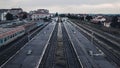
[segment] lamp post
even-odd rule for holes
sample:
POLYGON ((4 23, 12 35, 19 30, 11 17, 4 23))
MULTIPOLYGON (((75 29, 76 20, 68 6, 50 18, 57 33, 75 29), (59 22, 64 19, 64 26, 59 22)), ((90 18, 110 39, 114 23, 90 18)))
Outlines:
POLYGON ((93 46, 94 36, 94 32, 92 30, 91 39, 91 43, 93 46))
POLYGON ((30 40, 29 31, 28 32, 28 42, 30 40))

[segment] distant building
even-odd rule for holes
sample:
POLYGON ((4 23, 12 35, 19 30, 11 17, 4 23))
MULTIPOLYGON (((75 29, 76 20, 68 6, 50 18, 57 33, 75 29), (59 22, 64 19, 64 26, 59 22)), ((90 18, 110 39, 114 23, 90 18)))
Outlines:
POLYGON ((6 20, 6 16, 7 12, 3 12, 1 15, 1 21, 5 21, 6 20))
POLYGON ((97 24, 101 24, 106 27, 110 27, 111 21, 111 17, 106 15, 99 15, 95 17, 90 21, 93 23, 97 24))
POLYGON ((30 11, 31 16, 32 20, 40 20, 46 17, 49 17, 50 13, 49 15, 49 10, 45 9, 39 9, 36 11, 30 11))
POLYGON ((118 22, 120 22, 120 17, 118 17, 118 22))
POLYGON ((37 11, 30 11, 29 14, 31 15, 35 13, 37 11))
POLYGON ((29 15, 27 12, 22 12, 18 13, 17 17, 18 15, 18 20, 27 19, 29 15))
POLYGON ((32 17, 31 15, 32 20, 39 20, 49 16, 48 14, 44 14, 34 13, 33 15, 32 13, 32 17))
POLYGON ((6 11, 7 13, 9 9, 0 9, 0 20, 5 20, 5 18, 4 18, 6 11))
POLYGON ((107 21, 105 21, 104 24, 105 27, 110 27, 111 22, 107 21))
POLYGON ((6 19, 6 17, 5 17, 8 12, 14 16, 14 18, 17 18, 18 14, 22 12, 23 12, 22 8, 14 8, 10 9, 0 9, 0 19, 1 21, 5 21, 6 19))
POLYGON ((106 18, 102 16, 98 16, 92 19, 93 24, 94 23, 100 23, 98 22, 104 23, 105 20, 106 22, 106 18))
POLYGON ((109 16, 105 16, 106 20, 105 22, 104 20, 104 26, 106 27, 110 27, 111 21, 111 17, 109 16))
POLYGON ((22 8, 13 8, 9 10, 10 13, 14 15, 14 16, 19 14, 19 13, 23 12, 22 8))
POLYGON ((39 9, 38 8, 37 13, 45 14, 49 14, 49 10, 45 9, 39 9))

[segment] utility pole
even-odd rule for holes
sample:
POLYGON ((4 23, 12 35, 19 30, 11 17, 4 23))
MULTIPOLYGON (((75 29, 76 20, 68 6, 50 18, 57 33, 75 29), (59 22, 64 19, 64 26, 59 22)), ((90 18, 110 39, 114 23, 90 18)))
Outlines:
POLYGON ((28 30, 28 42, 30 39, 29 33, 30 34, 28 30))
POLYGON ((91 43, 93 46, 94 36, 94 32, 92 30, 91 39, 91 43))

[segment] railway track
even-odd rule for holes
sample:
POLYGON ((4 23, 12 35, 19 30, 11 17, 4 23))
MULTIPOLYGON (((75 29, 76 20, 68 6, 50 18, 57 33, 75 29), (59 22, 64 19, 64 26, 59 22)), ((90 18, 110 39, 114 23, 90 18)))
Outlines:
POLYGON ((65 29, 64 24, 63 26, 62 22, 61 22, 57 23, 57 24, 54 30, 51 38, 49 42, 49 44, 44 55, 39 67, 40 68, 81 68, 80 64, 79 63, 78 59, 76 55, 73 47, 71 41, 70 41, 66 30, 65 29))
MULTIPOLYGON (((114 44, 106 39, 96 34, 92 35, 91 33, 93 32, 89 32, 91 31, 86 28, 88 27, 85 28, 84 26, 84 28, 77 24, 76 28, 81 32, 84 34, 82 35, 85 35, 90 41, 93 35, 94 36, 93 41, 94 45, 95 43, 97 47, 103 51, 106 56, 106 58, 110 61, 114 63, 118 66, 120 67, 120 55, 117 51, 116 53, 115 50, 118 50, 120 49, 116 47, 115 44, 114 44), (114 48, 111 48, 113 47, 114 45, 114 48), (81 31, 81 29, 82 29, 82 30, 81 31), (116 48, 117 49, 115 49, 115 48, 116 48), (110 46, 111 46, 111 47, 110 47, 110 46)), ((71 23, 74 27, 76 25, 72 23, 71 23)))
POLYGON ((120 39, 109 35, 103 32, 101 32, 101 31, 94 28, 90 27, 87 25, 82 25, 79 23, 74 23, 76 24, 91 34, 92 34, 93 31, 95 37, 99 38, 101 40, 105 40, 102 42, 106 43, 107 41, 107 44, 115 50, 119 52, 120 52, 120 39))
POLYGON ((69 24, 66 22, 67 25, 65 26, 69 29, 67 29, 69 33, 69 34, 72 37, 71 40, 73 42, 74 47, 76 49, 76 53, 77 53, 79 59, 80 59, 80 64, 81 64, 82 68, 99 68, 99 66, 96 63, 94 63, 94 61, 89 58, 90 56, 88 56, 87 51, 82 47, 82 44, 80 43, 81 41, 79 41, 78 37, 77 37, 74 35, 75 33, 73 27, 70 26, 70 23, 69 24), (74 37, 74 40, 73 40, 73 37, 74 37), (72 37, 72 36, 74 36, 72 37), (84 58, 83 57, 84 56, 84 58), (74 33, 74 34, 73 33, 74 33))
MULTIPOLYGON (((79 25, 82 25, 96 32, 105 36, 110 39, 115 39, 113 40, 119 43, 120 41, 119 35, 117 35, 110 33, 108 33, 113 31, 110 29, 109 30, 109 32, 101 31, 103 30, 97 29, 99 27, 95 28, 94 26, 96 25, 92 26, 94 25, 91 26, 87 23, 86 22, 82 22, 82 21, 78 23, 74 21, 72 21, 79 25)), ((101 28, 100 26, 99 28, 101 28)))
POLYGON ((67 32, 64 25, 63 24, 62 22, 62 28, 63 36, 63 40, 64 42, 63 43, 66 51, 66 55, 68 66, 68 68, 82 68, 82 66, 81 66, 76 54, 72 44, 70 40, 67 32))
POLYGON ((97 42, 95 40, 94 45, 95 43, 98 48, 99 46, 99 49, 101 49, 107 57, 106 58, 110 61, 116 64, 120 67, 120 63, 119 65, 120 61, 119 56, 115 54, 112 50, 108 49, 106 49, 108 48, 103 45, 101 45, 97 42), (98 44, 99 44, 99 45, 98 45, 98 44))
MULTIPOLYGON (((20 37, 9 44, 1 48, 0 49, 0 66, 4 63, 13 55, 22 47, 28 42, 28 34, 23 35, 25 36, 20 37)), ((31 30, 33 31, 30 32, 30 36, 29 36, 31 40, 40 30, 42 30, 46 25, 47 27, 47 24, 43 26, 35 29, 38 31, 31 30)))
POLYGON ((54 60, 55 56, 55 50, 57 43, 57 35, 58 27, 58 23, 57 23, 51 37, 49 43, 47 47, 44 55, 41 61, 39 68, 53 68, 54 62, 53 62, 55 59, 54 60))

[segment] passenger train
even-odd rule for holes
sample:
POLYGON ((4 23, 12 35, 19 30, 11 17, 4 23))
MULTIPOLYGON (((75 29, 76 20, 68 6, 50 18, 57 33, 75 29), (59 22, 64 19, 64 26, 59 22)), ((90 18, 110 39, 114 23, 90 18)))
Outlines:
POLYGON ((42 23, 38 23, 40 22, 35 23, 34 22, 30 23, 27 23, 23 25, 12 28, 0 28, 0 47, 5 45, 11 42, 19 37, 23 36, 23 35, 32 30, 35 29, 35 28, 40 26, 44 24, 42 23))

